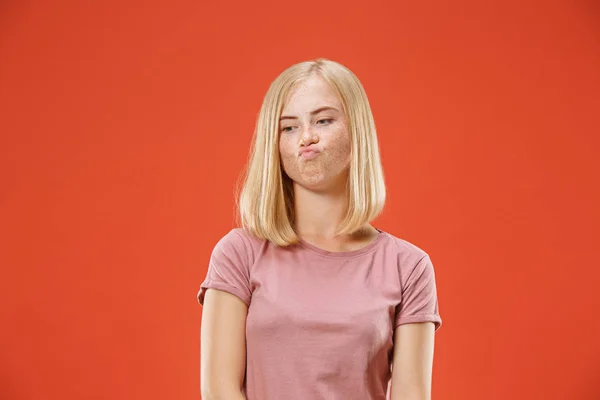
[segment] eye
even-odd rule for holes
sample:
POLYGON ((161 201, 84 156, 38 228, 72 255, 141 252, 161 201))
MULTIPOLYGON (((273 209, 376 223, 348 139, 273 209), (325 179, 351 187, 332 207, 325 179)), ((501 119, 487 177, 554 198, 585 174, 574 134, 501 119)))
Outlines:
POLYGON ((321 122, 328 121, 328 123, 326 125, 330 124, 333 119, 322 119, 318 121, 317 122, 317 123, 321 122))
POLYGON ((291 127, 282 127, 281 130, 283 132, 289 132, 289 129, 293 128, 291 127))

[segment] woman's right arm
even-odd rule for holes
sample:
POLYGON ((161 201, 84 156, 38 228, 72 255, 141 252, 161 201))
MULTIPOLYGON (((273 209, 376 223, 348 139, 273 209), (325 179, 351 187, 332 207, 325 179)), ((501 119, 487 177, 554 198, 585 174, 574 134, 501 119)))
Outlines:
POLYGON ((202 400, 245 400, 242 390, 246 363, 246 348, 245 327, 248 308, 242 300, 234 295, 227 292, 215 289, 207 289, 204 300, 201 327, 201 352, 200 381, 202 400))

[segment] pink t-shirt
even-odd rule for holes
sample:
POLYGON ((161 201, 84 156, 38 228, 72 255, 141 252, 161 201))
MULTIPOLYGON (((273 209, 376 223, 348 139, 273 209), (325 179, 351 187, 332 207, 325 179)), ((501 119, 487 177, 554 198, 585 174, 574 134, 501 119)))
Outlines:
POLYGON ((248 400, 307 400, 383 400, 389 397, 394 328, 401 324, 432 321, 437 332, 442 322, 439 312, 434 271, 429 255, 414 245, 383 231, 365 247, 354 251, 330 252, 305 242, 285 248, 254 237, 242 228, 234 228, 217 243, 211 255, 207 275, 197 295, 199 304, 203 304, 206 289, 213 288, 228 292, 240 298, 248 307, 246 326, 247 363, 243 389, 248 400))

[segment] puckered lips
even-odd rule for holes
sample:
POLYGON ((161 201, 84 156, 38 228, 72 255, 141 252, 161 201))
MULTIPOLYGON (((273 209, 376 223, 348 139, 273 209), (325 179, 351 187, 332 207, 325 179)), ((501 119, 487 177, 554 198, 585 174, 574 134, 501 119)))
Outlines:
POLYGON ((301 158, 309 160, 315 158, 320 152, 320 151, 315 144, 312 144, 301 148, 300 149, 297 155, 301 158))

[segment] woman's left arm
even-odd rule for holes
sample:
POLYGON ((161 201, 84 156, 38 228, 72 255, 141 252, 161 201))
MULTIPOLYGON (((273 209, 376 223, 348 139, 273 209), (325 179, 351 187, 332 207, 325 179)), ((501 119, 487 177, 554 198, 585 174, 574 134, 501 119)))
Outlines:
POLYGON ((392 369, 391 400, 431 400, 431 392, 434 346, 434 338, 435 326, 433 322, 423 322, 421 323, 408 323, 397 326, 394 333, 394 345, 392 369))

